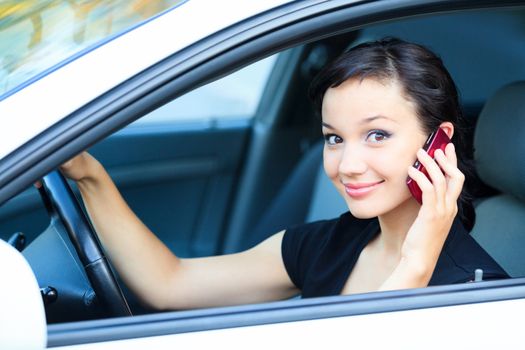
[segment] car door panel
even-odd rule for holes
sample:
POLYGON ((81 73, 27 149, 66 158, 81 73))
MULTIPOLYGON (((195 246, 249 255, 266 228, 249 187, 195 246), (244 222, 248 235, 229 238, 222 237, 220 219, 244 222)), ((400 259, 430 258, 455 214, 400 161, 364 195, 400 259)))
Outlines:
MULTIPOLYGON (((225 125, 199 129, 189 126, 180 125, 130 127, 100 142, 89 150, 106 168, 133 210, 171 250, 181 256, 198 256, 214 254, 219 250, 221 231, 224 225, 231 195, 235 189, 235 181, 249 134, 249 125, 231 126, 225 125)), ((28 189, 24 194, 13 199, 0 210, 0 232, 5 240, 15 231, 24 231, 30 240, 44 229, 48 222, 47 216, 35 189, 28 189)))
POLYGON ((114 349, 154 347, 159 348, 171 348, 175 345, 190 345, 199 348, 207 345, 228 343, 228 348, 245 348, 247 339, 257 339, 257 348, 297 346, 306 348, 331 347, 346 342, 356 345, 369 345, 374 349, 389 345, 398 348, 420 349, 422 344, 424 348, 440 349, 453 343, 455 348, 460 341, 482 348, 491 348, 503 345, 522 344, 519 322, 505 322, 509 314, 516 314, 525 308, 522 283, 515 279, 472 283, 461 285, 437 286, 427 288, 315 298, 207 309, 169 312, 155 315, 140 316, 130 319, 98 320, 66 325, 57 324, 48 326, 48 345, 55 347, 74 345, 96 348, 97 343, 114 349), (479 332, 465 335, 465 325, 479 332), (436 323, 440 331, 446 337, 436 337, 436 323), (489 337, 493 334, 505 334, 507 337, 489 337), (487 314, 492 321, 497 319, 503 322, 487 322, 487 314), (379 331, 384 337, 374 337, 379 331), (503 287, 507 293, 500 293, 503 287))
POLYGON ((144 222, 179 256, 199 256, 213 254, 217 251, 221 232, 237 174, 248 135, 248 127, 236 127, 213 127, 203 130, 189 130, 178 127, 135 127, 123 131, 94 146, 91 151, 105 166, 131 207, 144 222))

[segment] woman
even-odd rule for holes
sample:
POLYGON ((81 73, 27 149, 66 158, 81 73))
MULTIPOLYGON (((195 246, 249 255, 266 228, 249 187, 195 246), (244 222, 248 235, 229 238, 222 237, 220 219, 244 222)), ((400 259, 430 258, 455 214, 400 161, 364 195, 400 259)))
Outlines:
POLYGON ((350 212, 336 219, 297 226, 275 234, 250 250, 225 256, 188 259, 179 259, 149 231, 128 207, 103 167, 85 152, 62 166, 63 172, 77 183, 94 226, 110 258, 127 285, 146 303, 158 309, 178 309, 259 302, 287 298, 299 293, 306 297, 419 287, 435 284, 466 282, 474 279, 474 270, 480 267, 488 278, 503 278, 507 275, 466 232, 472 228, 474 212, 463 187, 465 176, 469 171, 466 160, 461 114, 455 85, 439 58, 423 47, 392 38, 356 46, 321 71, 311 87, 312 97, 321 110, 324 139, 324 169, 346 202, 350 212), (453 141, 442 151, 436 151, 435 161, 421 149, 429 134, 440 127, 453 141), (422 205, 412 197, 406 185, 407 175, 422 189, 422 205), (417 158, 427 170, 429 178, 412 166, 417 158))

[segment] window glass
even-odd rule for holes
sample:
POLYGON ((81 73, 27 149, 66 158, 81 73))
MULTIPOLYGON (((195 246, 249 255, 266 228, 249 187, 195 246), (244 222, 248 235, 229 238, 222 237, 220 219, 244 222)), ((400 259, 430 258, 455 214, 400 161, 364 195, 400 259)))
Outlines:
POLYGON ((3 0, 0 4, 0 97, 40 73, 63 61, 105 38, 120 32, 149 18, 183 1, 180 0, 131 0, 88 1, 82 0, 27 0, 23 1, 3 0))
POLYGON ((216 119, 249 119, 254 116, 268 78, 276 60, 277 54, 259 61, 225 77, 194 90, 161 107, 137 121, 132 125, 157 124, 176 121, 212 121, 216 119))

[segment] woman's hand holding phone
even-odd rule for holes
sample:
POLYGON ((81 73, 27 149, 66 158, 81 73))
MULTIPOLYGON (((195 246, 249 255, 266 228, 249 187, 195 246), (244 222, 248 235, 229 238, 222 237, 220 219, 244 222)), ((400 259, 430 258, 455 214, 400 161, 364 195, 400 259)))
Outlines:
POLYGON ((429 281, 442 248, 458 210, 457 201, 462 190, 465 176, 457 167, 457 159, 453 143, 448 143, 444 153, 442 149, 437 149, 434 153, 434 159, 422 149, 417 152, 418 161, 424 166, 428 175, 410 165, 408 172, 409 176, 415 181, 422 191, 422 203, 416 219, 409 230, 402 247, 401 258, 406 263, 424 276, 429 281))

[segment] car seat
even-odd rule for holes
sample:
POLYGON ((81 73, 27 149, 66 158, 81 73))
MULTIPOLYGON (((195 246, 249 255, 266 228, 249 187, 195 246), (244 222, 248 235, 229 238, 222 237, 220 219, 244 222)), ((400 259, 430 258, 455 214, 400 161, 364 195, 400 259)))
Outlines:
POLYGON ((523 256, 525 244, 525 82, 517 82, 506 86, 497 91, 486 103, 478 119, 474 136, 474 156, 478 173, 482 181, 501 192, 496 195, 480 201, 475 208, 476 214, 476 222, 471 233, 478 242, 506 271, 512 277, 525 276, 525 260, 523 256))
POLYGON ((245 242, 241 242, 241 250, 251 247, 273 234, 293 225, 324 219, 332 219, 349 210, 345 202, 326 175, 322 163, 322 154, 324 141, 320 140, 312 145, 306 152, 294 169, 269 207, 261 217, 258 223, 245 242))

